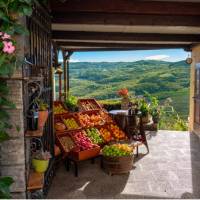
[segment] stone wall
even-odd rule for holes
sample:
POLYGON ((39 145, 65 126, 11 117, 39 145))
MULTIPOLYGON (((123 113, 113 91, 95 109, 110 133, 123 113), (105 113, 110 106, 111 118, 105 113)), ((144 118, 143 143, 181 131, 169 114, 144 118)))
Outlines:
MULTIPOLYGON (((15 198, 26 198, 26 179, 25 172, 26 174, 25 153, 24 127, 24 122, 23 99, 23 89, 22 70, 20 65, 18 69, 15 73, 12 78, 7 81, 7 84, 10 89, 9 99, 16 105, 16 109, 9 110, 10 116, 10 121, 13 126, 12 130, 8 130, 9 135, 10 139, 0 144, 0 170, 1 176, 10 176, 14 179, 14 183, 11 187, 12 197, 15 198), (15 128, 19 126, 19 129, 15 128)), ((21 46, 20 50, 18 47, 18 53, 22 56, 24 55, 24 51, 25 37, 18 37, 17 40, 21 46)))

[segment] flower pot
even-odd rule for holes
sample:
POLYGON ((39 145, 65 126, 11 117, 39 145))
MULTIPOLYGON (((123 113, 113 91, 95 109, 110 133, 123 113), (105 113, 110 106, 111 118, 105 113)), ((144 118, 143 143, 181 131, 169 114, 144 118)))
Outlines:
POLYGON ((130 101, 131 100, 127 97, 129 96, 126 96, 122 98, 121 103, 121 109, 124 110, 128 110, 130 101))
POLYGON ((42 160, 36 159, 32 159, 32 164, 36 172, 43 173, 47 170, 49 162, 49 160, 42 160))
POLYGON ((38 116, 38 129, 43 129, 44 126, 47 120, 48 116, 48 110, 44 111, 39 111, 38 116))

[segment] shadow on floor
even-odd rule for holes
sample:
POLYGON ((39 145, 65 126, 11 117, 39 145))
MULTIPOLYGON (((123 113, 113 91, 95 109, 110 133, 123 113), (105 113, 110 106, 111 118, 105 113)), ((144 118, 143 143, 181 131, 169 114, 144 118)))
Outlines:
POLYGON ((192 133, 190 135, 190 147, 191 161, 192 177, 192 181, 193 193, 184 193, 182 196, 182 198, 199 198, 200 196, 200 139, 196 134, 192 133))

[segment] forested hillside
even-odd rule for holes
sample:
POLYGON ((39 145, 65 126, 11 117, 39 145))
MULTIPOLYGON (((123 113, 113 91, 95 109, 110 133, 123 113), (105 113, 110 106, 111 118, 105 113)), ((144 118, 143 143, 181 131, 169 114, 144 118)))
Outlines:
POLYGON ((184 61, 176 62, 170 62, 147 60, 143 60, 135 62, 112 62, 114 63, 106 62, 95 63, 91 62, 84 62, 70 63, 70 90, 73 95, 80 97, 93 97, 100 100, 105 99, 114 99, 119 98, 115 91, 125 87, 129 89, 130 93, 137 95, 143 95, 145 90, 146 91, 158 97, 161 101, 169 97, 171 97, 173 101, 173 105, 180 114, 180 115, 186 119, 188 115, 189 77, 189 66, 184 61))

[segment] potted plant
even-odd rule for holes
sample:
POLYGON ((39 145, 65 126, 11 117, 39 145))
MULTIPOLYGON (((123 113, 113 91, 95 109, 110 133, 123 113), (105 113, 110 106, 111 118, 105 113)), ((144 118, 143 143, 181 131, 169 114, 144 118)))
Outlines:
POLYGON ((153 96, 149 94, 147 94, 147 96, 150 102, 149 113, 151 114, 153 122, 156 124, 158 123, 160 116, 160 109, 159 102, 158 98, 153 96))
POLYGON ((143 124, 144 123, 148 123, 150 121, 149 106, 149 105, 143 97, 142 99, 138 101, 139 109, 140 113, 141 111, 142 119, 143 124))
POLYGON ((37 99, 38 104, 39 108, 38 117, 38 128, 39 130, 43 129, 44 126, 48 118, 48 104, 44 103, 44 101, 40 99, 37 99))
POLYGON ((47 151, 39 150, 41 151, 37 151, 33 153, 32 164, 36 172, 43 173, 47 170, 49 163, 49 159, 51 158, 51 154, 47 151))
POLYGON ((130 100, 128 96, 129 96, 129 92, 128 89, 124 88, 121 89, 117 92, 119 96, 123 97, 122 98, 121 103, 121 109, 124 110, 128 110, 129 106, 129 104, 130 100))

